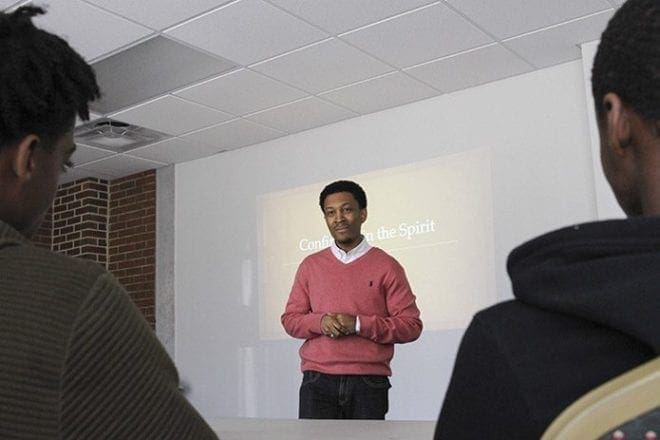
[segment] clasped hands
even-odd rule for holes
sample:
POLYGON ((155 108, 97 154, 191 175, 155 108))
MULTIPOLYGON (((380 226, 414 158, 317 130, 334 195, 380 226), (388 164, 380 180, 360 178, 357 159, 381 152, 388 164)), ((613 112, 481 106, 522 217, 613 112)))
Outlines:
POLYGON ((356 316, 340 313, 326 313, 321 320, 321 330, 323 334, 332 338, 337 338, 354 334, 356 333, 356 316))

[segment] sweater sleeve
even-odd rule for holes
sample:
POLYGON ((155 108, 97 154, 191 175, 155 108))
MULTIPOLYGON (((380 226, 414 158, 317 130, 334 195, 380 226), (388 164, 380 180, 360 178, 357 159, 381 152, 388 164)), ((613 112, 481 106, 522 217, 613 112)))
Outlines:
POLYGON ((394 262, 391 270, 385 280, 385 298, 388 316, 368 315, 359 315, 360 325, 359 335, 375 342, 384 344, 403 343, 414 341, 420 336, 422 329, 422 322, 420 318, 420 312, 416 304, 416 299, 411 289, 403 269, 398 263, 394 262))
POLYGON ((321 335, 321 321, 324 313, 313 313, 311 306, 305 261, 298 268, 285 310, 281 318, 282 325, 287 333, 292 337, 304 339, 310 339, 321 335))
POLYGON ((63 439, 83 438, 106 439, 217 439, 216 435, 180 392, 178 388, 178 376, 175 366, 140 313, 111 275, 105 274, 99 277, 80 309, 70 339, 61 382, 61 430, 63 439))
POLYGON ((539 438, 541 433, 530 431, 529 424, 520 422, 530 418, 529 406, 520 391, 519 384, 506 356, 497 343, 497 331, 481 322, 477 315, 466 331, 460 346, 450 382, 439 417, 434 439, 526 439, 539 438))

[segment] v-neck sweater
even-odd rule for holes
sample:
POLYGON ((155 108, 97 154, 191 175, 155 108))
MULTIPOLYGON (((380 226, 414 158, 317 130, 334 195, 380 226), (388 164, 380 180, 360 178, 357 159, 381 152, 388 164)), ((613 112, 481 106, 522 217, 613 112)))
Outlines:
POLYGON ((305 340, 300 350, 302 371, 313 370, 329 374, 354 374, 391 375, 390 363, 394 350, 393 344, 413 341, 419 337, 422 327, 419 310, 402 266, 392 257, 377 247, 372 247, 365 255, 347 264, 338 261, 328 248, 307 257, 299 266, 285 311, 281 320, 285 329, 291 336, 305 340), (321 333, 321 319, 327 313, 345 313, 360 317, 360 334, 333 339, 321 333))

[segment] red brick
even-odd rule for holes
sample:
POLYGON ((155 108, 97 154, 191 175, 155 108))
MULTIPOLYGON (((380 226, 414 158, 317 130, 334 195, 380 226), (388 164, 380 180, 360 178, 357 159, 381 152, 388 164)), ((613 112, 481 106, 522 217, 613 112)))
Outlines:
POLYGON ((151 326, 155 326, 154 306, 155 276, 155 247, 156 173, 152 170, 110 181, 93 178, 88 178, 66 184, 59 187, 52 207, 34 239, 37 243, 62 253, 94 261, 108 268, 123 284, 151 326))

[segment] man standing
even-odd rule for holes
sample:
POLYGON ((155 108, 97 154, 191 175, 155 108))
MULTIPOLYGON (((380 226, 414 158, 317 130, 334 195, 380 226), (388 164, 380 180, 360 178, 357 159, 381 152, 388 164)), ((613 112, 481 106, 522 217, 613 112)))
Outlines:
POLYGON ((508 267, 516 299, 499 304, 478 313, 464 335, 435 433, 435 439, 538 439, 555 417, 576 399, 612 378, 660 355, 660 180, 660 0, 628 0, 617 11, 602 35, 592 72, 592 85, 600 134, 601 161, 605 175, 619 203, 629 218, 576 225, 546 234, 517 247, 509 256, 508 267))
POLYGON ((403 269, 397 261, 380 249, 369 245, 361 232, 361 226, 367 219, 367 205, 366 196, 361 186, 349 181, 337 181, 325 187, 321 193, 319 202, 328 228, 335 242, 332 246, 309 256, 299 266, 286 308, 281 320, 288 335, 305 340, 300 350, 303 378, 300 390, 299 418, 340 419, 384 419, 387 412, 390 368, 395 343, 411 342, 418 338, 422 329, 419 311, 403 269))
POLYGON ((72 165, 71 158, 76 148, 73 139, 73 129, 76 115, 88 120, 88 103, 100 95, 92 68, 60 38, 35 27, 30 18, 44 12, 40 7, 25 6, 9 14, 0 14, 0 438, 61 439, 218 439, 212 430, 179 392, 177 371, 163 348, 124 290, 112 276, 95 263, 67 257, 33 246, 27 238, 39 225, 52 202, 60 174, 72 165))

